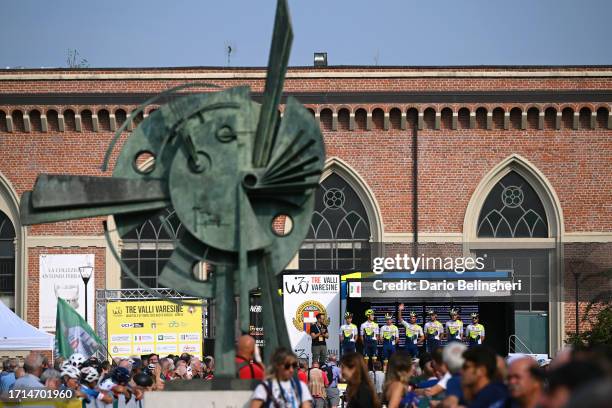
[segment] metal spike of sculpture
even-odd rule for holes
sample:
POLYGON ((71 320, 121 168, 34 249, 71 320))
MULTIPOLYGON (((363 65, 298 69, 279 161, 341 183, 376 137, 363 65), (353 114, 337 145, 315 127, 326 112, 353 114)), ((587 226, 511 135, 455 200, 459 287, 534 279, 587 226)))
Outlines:
POLYGON ((169 206, 173 206, 185 230, 159 277, 160 284, 194 296, 215 299, 217 310, 215 325, 216 375, 229 377, 234 375, 234 296, 239 295, 241 331, 249 332, 249 292, 257 288, 262 290, 262 305, 270 317, 264 320, 265 341, 269 351, 280 345, 290 346, 277 284, 277 276, 295 255, 307 233, 314 208, 314 195, 324 163, 324 146, 319 128, 311 114, 293 98, 288 98, 280 124, 278 110, 292 39, 292 33, 286 0, 278 0, 263 102, 261 106, 251 100, 248 87, 237 87, 218 92, 190 93, 162 106, 143 121, 130 135, 118 156, 112 177, 100 177, 65 175, 39 175, 32 192, 25 192, 21 201, 21 217, 24 225, 108 215, 113 215, 118 234, 122 236, 169 206), (193 269, 201 260, 215 266, 210 280, 202 281, 194 278, 193 269), (274 233, 273 220, 280 214, 291 218, 291 233, 281 236, 274 233), (145 155, 150 160, 147 167, 137 165, 145 155))

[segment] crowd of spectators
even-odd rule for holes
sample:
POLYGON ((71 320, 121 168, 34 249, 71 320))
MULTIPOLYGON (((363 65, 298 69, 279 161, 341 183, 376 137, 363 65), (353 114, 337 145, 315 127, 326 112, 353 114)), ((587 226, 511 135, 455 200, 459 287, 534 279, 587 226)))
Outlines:
POLYGON ((552 360, 538 361, 530 355, 514 355, 504 359, 486 346, 468 347, 460 342, 451 342, 446 346, 435 349, 431 354, 423 353, 415 360, 409 352, 398 351, 392 355, 384 373, 380 362, 374 360, 370 372, 363 356, 355 352, 343 354, 338 367, 333 356, 323 366, 315 360, 309 368, 307 361, 298 359, 291 351, 282 349, 275 353, 263 383, 253 393, 250 407, 333 407, 340 406, 350 408, 372 407, 403 408, 428 407, 451 408, 461 407, 474 408, 575 408, 584 407, 603 408, 612 406, 612 351, 608 347, 564 349, 552 360), (341 399, 333 392, 341 388, 341 399))
MULTIPOLYGON (((338 363, 332 354, 323 364, 300 359, 290 350, 279 348, 273 352, 267 367, 262 364, 253 337, 243 336, 237 342, 236 365, 238 378, 257 380, 251 399, 251 407, 300 407, 333 408, 386 407, 391 408, 426 407, 563 408, 587 407, 600 408, 609 407, 612 400, 612 358, 610 348, 565 349, 544 365, 528 355, 503 359, 485 346, 468 347, 460 343, 453 343, 413 359, 409 352, 399 351, 393 354, 384 373, 380 362, 373 362, 370 372, 362 355, 355 352, 345 353, 338 363)), ((57 357, 53 363, 41 354, 32 352, 21 363, 16 359, 4 359, 0 376, 0 395, 4 397, 17 390, 63 390, 82 400, 85 407, 107 408, 116 407, 143 407, 142 400, 146 392, 163 390, 169 382, 177 380, 194 380, 207 381, 214 378, 214 359, 208 356, 202 360, 186 353, 179 356, 171 355, 161 358, 156 354, 102 361, 94 357, 87 358, 77 353, 65 360, 57 357)))
POLYGON ((197 357, 185 353, 179 356, 171 355, 161 359, 157 354, 136 357, 101 360, 96 357, 87 358, 79 353, 72 354, 69 359, 57 358, 51 365, 48 359, 39 353, 32 352, 25 357, 21 368, 17 359, 6 359, 3 363, 3 369, 0 375, 0 396, 7 399, 28 395, 52 395, 47 393, 25 394, 25 392, 40 390, 62 391, 61 396, 81 398, 85 407, 107 408, 116 407, 142 407, 142 401, 145 392, 162 390, 168 382, 179 379, 187 380, 198 379, 205 381, 213 379, 214 359, 208 356, 202 361, 197 357))

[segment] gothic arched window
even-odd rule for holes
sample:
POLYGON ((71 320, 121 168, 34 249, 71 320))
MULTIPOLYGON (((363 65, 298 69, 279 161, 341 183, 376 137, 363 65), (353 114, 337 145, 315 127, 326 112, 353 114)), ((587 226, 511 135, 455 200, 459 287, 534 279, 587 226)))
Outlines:
MULTIPOLYGON (((157 280, 165 264, 170 257, 175 247, 174 241, 181 236, 182 226, 173 208, 169 208, 148 220, 139 227, 134 229, 123 238, 121 257, 124 262, 141 281, 150 287, 158 287, 157 280)), ((139 285, 122 272, 122 288, 135 288, 139 285)))
POLYGON ((16 235, 14 227, 12 223, 4 213, 0 211, 0 299, 5 302, 10 309, 15 310, 15 241, 16 235))
POLYGON ((544 207, 536 192, 526 180, 516 172, 512 171, 505 176, 492 188, 485 201, 479 215, 477 230, 477 237, 506 238, 543 238, 548 237, 548 223, 544 207))
POLYGON ((370 267, 369 258, 370 224, 363 204, 354 189, 339 175, 333 173, 321 182, 315 193, 315 209, 308 234, 299 252, 299 268, 303 270, 357 270, 370 267))

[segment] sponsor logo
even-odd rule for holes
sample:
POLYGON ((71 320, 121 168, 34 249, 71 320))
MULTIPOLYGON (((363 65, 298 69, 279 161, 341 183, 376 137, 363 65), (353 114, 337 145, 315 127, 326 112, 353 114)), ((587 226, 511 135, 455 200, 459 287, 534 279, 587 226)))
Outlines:
POLYGON ((118 346, 116 345, 112 347, 112 353, 115 355, 123 355, 130 354, 131 352, 131 347, 129 346, 118 346))
POLYGON ((180 352, 183 353, 192 353, 199 352, 200 350, 200 345, 198 344, 180 344, 180 352))
POLYGON ((304 277, 300 276, 293 277, 293 282, 285 281, 285 291, 290 294, 294 294, 298 293, 307 294, 309 287, 309 283, 304 277))
POLYGON ((134 335, 133 338, 134 342, 153 342, 154 340, 154 335, 152 334, 144 334, 140 335, 134 335))
POLYGON ((177 352, 177 345, 175 344, 158 344, 157 347, 157 353, 173 353, 177 352))
POLYGON ((261 313, 262 311, 262 306, 260 305, 251 305, 250 308, 250 312, 255 313, 261 313))
POLYGON ((183 333, 185 334, 180 334, 179 339, 180 337, 180 341, 200 341, 200 334, 198 333, 183 333))
POLYGON ((121 323, 120 326, 122 328, 144 328, 144 323, 121 323))
POLYGON ((330 321, 326 310, 323 304, 317 301, 311 300, 302 303, 296 310, 295 316, 293 319, 293 324, 298 331, 302 331, 307 332, 309 331, 310 324, 314 324, 316 321, 316 316, 320 313, 325 314, 325 319, 323 323, 329 325, 330 321))
POLYGON ((176 342, 177 338, 177 335, 175 334, 158 334, 157 337, 157 341, 160 342, 176 342))
POLYGON ((142 344, 138 345, 134 345, 134 353, 139 354, 147 354, 152 353, 154 352, 154 348, 153 344, 142 344))
POLYGON ((128 334, 120 334, 118 335, 112 335, 110 341, 113 343, 128 343, 132 340, 130 340, 130 335, 128 334))
POLYGON ((122 316, 123 314, 123 310, 121 306, 115 306, 112 310, 113 317, 114 316, 122 316))

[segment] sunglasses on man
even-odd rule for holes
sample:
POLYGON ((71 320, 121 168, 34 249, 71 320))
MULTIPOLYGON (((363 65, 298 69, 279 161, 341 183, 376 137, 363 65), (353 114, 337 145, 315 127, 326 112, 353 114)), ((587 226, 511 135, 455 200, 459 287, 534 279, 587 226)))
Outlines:
POLYGON ((285 370, 289 370, 291 368, 297 369, 299 366, 297 362, 292 362, 294 363, 285 363, 284 366, 285 370))

